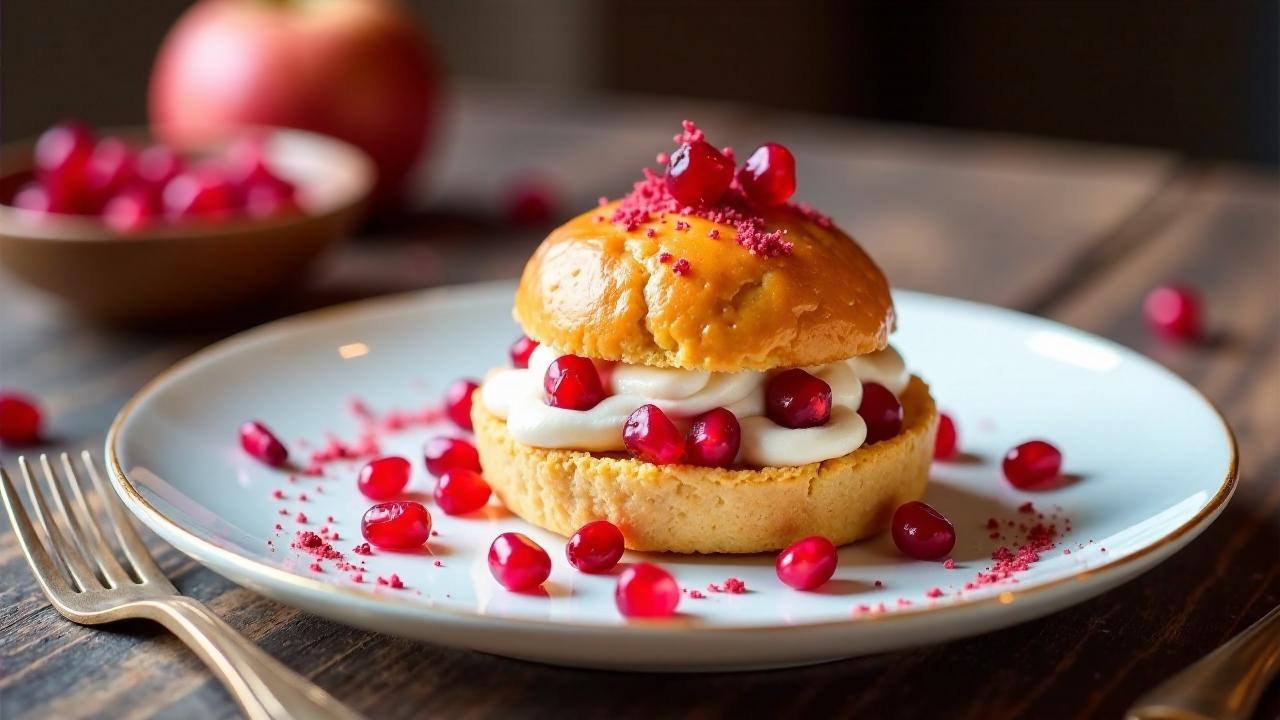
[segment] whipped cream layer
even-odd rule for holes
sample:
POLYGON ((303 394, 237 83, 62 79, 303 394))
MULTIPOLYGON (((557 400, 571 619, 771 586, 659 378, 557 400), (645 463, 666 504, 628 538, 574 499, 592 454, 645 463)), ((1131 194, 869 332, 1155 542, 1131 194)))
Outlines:
POLYGON ((791 466, 837 458, 859 448, 865 440, 867 428, 857 411, 861 399, 863 382, 877 382, 899 396, 911 379, 902 358, 894 348, 824 365, 804 368, 830 385, 833 394, 830 421, 819 427, 796 429, 783 427, 770 420, 765 413, 765 387, 771 373, 749 371, 726 373, 650 367, 600 361, 595 362, 608 396, 592 409, 581 411, 553 407, 545 403, 543 381, 547 366, 564 354, 541 344, 530 356, 528 369, 495 370, 481 387, 481 400, 490 413, 506 420, 509 434, 518 442, 535 447, 599 452, 624 451, 623 426, 632 412, 648 403, 659 407, 683 432, 696 416, 721 406, 737 415, 741 428, 741 448, 736 462, 754 466, 791 466))

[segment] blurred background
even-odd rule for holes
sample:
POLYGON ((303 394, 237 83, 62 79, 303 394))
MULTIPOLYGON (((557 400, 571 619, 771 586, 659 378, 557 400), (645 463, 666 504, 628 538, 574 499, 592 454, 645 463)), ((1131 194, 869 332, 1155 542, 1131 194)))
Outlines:
MULTIPOLYGON (((1278 6, 1274 1, 1027 2, 1020 0, 923 4, 891 2, 676 0, 412 0, 408 4, 437 47, 446 76, 453 82, 478 81, 520 86, 545 94, 641 93, 735 100, 759 106, 897 122, 984 129, 1175 149, 1193 154, 1274 165, 1277 161, 1278 6)), ((0 130, 5 141, 37 134, 57 118, 78 117, 97 125, 145 123, 147 77, 165 31, 192 2, 185 0, 147 0, 144 4, 75 0, 8 0, 3 4, 0 130)))

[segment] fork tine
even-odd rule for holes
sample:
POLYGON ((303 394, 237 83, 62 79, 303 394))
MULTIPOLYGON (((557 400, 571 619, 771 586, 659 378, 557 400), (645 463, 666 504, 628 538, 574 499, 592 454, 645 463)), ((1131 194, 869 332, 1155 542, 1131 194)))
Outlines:
POLYGON ((108 584, 103 576, 95 567, 94 554, 90 552, 84 532, 67 499, 63 489, 63 481, 47 454, 42 453, 39 457, 40 466, 43 470, 45 484, 53 502, 50 510, 73 550, 100 585, 104 586, 108 584))
MULTIPOLYGON (((50 549, 61 558, 79 590, 85 591, 103 586, 88 564, 75 543, 53 517, 25 457, 19 457, 19 464, 24 476, 29 496, 49 540, 50 549)), ((56 483, 50 481, 51 488, 60 499, 56 483)))
POLYGON ((82 482, 68 454, 64 452, 61 456, 62 465, 75 500, 74 506, 76 519, 81 526, 81 537, 89 546, 90 554, 96 561, 103 574, 113 588, 122 586, 133 581, 118 561, 113 550, 102 533, 99 522, 95 517, 88 503, 81 486, 82 482))
POLYGON ((171 584, 154 560, 143 542, 136 532, 121 501, 115 491, 106 484, 99 472, 93 456, 87 449, 81 452, 82 460, 108 512, 109 522, 118 541, 139 579, 145 582, 171 584))
POLYGON ((0 464, 0 493, 12 528, 39 584, 50 599, 70 595, 73 591, 68 582, 69 577, 57 566, 33 527, 6 469, 0 464))

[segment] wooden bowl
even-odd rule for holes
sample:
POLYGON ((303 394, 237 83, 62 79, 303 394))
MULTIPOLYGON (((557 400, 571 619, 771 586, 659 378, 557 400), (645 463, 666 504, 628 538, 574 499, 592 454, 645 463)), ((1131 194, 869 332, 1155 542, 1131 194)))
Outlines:
MULTIPOLYGON (((244 307, 300 279, 309 262, 350 231, 361 217, 375 178, 371 160, 354 146, 326 136, 288 129, 257 128, 265 137, 265 153, 273 170, 296 185, 302 213, 263 220, 235 219, 222 222, 195 221, 157 225, 154 229, 128 234, 116 233, 93 217, 41 214, 0 204, 0 264, 27 283, 60 297, 69 307, 93 319, 114 323, 145 323, 211 315, 244 307)), ((17 188, 32 177, 32 141, 13 143, 0 150, 0 198, 10 199, 17 188)), ((135 129, 106 129, 103 133, 146 142, 147 131, 135 129)), ((185 153, 204 154, 220 152, 223 144, 213 143, 178 149, 185 153)))

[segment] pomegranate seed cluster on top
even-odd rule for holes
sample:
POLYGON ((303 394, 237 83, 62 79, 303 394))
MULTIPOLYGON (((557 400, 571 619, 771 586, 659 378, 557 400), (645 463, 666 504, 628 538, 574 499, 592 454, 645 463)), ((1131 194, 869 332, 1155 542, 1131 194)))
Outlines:
MULTIPOLYGON (((615 208, 609 221, 623 225, 630 231, 669 214, 699 217, 736 228, 736 242, 753 255, 767 258, 789 255, 794 248, 783 230, 768 230, 761 210, 774 207, 786 207, 823 227, 831 227, 830 219, 806 205, 788 202, 796 187, 794 156, 784 146, 769 142, 756 150, 738 172, 734 173, 734 154, 730 148, 718 149, 706 141, 704 133, 691 121, 685 120, 682 132, 673 138, 679 148, 669 155, 662 153, 657 158, 667 167, 662 176, 646 167, 641 178, 615 208)), ((688 274, 688 261, 674 269, 679 274, 688 274)), ((713 230, 710 240, 720 235, 713 230)))

